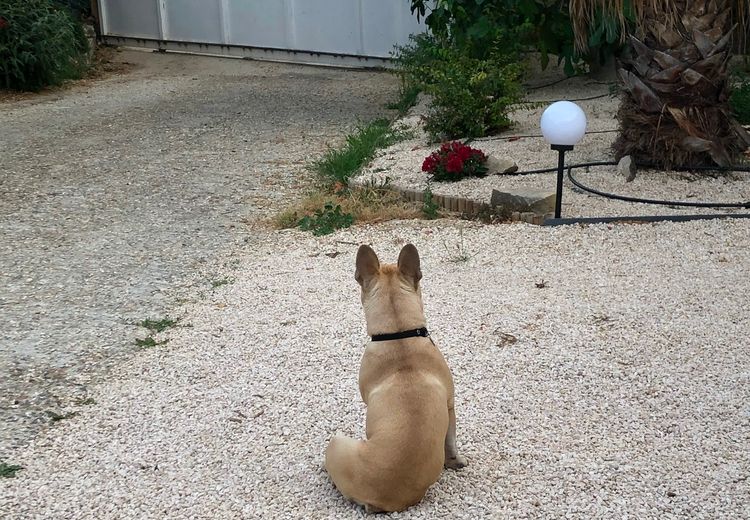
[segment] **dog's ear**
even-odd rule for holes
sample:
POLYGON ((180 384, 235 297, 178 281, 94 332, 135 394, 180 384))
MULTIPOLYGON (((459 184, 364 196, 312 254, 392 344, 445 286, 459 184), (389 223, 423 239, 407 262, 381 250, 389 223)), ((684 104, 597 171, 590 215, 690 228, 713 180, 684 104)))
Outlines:
POLYGON ((399 272, 407 278, 412 280, 415 287, 415 289, 422 277, 420 266, 420 261, 418 252, 415 246, 411 244, 407 244, 402 249, 399 256, 398 262, 399 272))
POLYGON ((365 282, 377 274, 380 267, 379 261, 377 256, 373 249, 366 245, 361 245, 358 251, 356 260, 355 279, 362 286, 364 286, 365 282))

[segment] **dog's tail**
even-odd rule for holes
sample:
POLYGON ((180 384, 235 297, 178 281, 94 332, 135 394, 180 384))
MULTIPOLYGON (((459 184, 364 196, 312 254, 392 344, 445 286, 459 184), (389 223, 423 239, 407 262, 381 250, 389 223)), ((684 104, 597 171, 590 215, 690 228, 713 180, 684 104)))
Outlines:
POLYGON ((362 505, 367 505, 370 497, 358 496, 362 491, 362 474, 363 464, 362 457, 365 441, 356 440, 337 434, 330 441, 326 451, 325 466, 336 487, 346 498, 362 505))

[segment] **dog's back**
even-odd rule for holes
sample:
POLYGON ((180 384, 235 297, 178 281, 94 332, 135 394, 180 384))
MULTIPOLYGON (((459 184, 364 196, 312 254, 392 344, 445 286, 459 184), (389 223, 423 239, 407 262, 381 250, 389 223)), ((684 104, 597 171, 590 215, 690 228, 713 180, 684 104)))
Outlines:
POLYGON ((442 376, 449 371, 439 352, 429 339, 415 338, 383 345, 369 344, 363 359, 361 381, 373 376, 365 386, 371 390, 362 393, 367 405, 367 441, 359 441, 338 435, 333 438, 326 452, 326 467, 337 488, 348 498, 373 510, 394 511, 402 510, 419 502, 429 488, 440 476, 445 461, 444 442, 448 428, 447 388, 434 371, 415 368, 419 366, 439 367, 441 361, 445 368, 437 371, 442 376), (368 358, 382 360, 386 363, 368 363, 368 358), (417 362, 413 364, 408 361, 415 357, 417 362))

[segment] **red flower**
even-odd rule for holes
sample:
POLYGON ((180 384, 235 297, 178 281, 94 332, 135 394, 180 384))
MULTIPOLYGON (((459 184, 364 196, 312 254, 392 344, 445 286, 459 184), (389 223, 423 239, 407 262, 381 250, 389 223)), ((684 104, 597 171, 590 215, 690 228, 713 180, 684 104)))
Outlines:
POLYGON ((0 18, 0 30, 7 28, 9 24, 8 25, 8 21, 5 18, 1 17, 0 18))
POLYGON ((422 171, 427 172, 432 172, 438 164, 438 160, 435 156, 435 154, 432 154, 425 159, 422 166, 422 171))
POLYGON ((455 154, 449 156, 448 160, 446 164, 446 171, 450 173, 462 173, 464 166, 464 162, 459 155, 455 154))
POLYGON ((467 146, 464 146, 457 150, 457 152, 458 156, 464 161, 471 159, 474 153, 474 150, 467 146))

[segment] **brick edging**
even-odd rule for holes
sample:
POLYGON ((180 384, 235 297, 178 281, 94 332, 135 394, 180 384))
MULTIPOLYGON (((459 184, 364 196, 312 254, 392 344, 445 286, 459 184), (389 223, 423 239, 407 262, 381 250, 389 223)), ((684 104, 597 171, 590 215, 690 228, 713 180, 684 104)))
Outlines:
MULTIPOLYGON (((486 202, 482 202, 467 198, 433 194, 433 202, 441 209, 448 212, 457 213, 471 217, 476 217, 483 214, 488 215, 493 210, 493 206, 486 202)), ((515 222, 523 222, 536 225, 542 225, 545 218, 551 218, 552 214, 544 215, 531 212, 512 212, 510 221, 515 222)), ((399 195, 406 201, 411 202, 424 203, 424 191, 401 188, 389 186, 385 189, 399 195)), ((352 188, 359 189, 364 188, 355 184, 352 188)))

